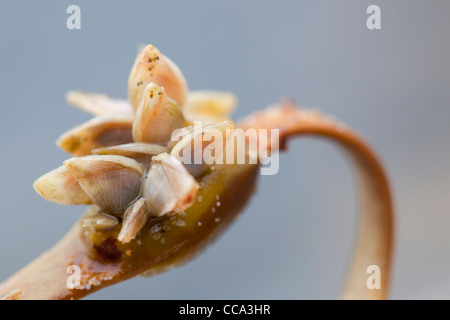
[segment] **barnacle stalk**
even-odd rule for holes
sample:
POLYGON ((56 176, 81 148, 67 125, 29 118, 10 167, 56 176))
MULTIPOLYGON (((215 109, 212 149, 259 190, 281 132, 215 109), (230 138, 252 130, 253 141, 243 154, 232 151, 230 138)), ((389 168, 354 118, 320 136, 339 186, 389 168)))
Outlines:
MULTIPOLYGON (((75 92, 68 95, 70 102, 98 117, 62 135, 58 145, 76 157, 65 161, 64 165, 38 179, 33 187, 45 199, 62 204, 91 204, 91 206, 65 237, 49 250, 0 285, 0 299, 78 299, 98 290, 141 274, 153 275, 188 262, 227 229, 254 193, 261 162, 221 162, 215 161, 225 155, 237 156, 227 143, 229 132, 234 132, 235 124, 228 119, 236 104, 236 98, 231 94, 206 91, 188 93, 184 77, 176 65, 152 46, 146 46, 136 60, 129 77, 129 102, 109 98, 103 95, 75 92), (211 139, 198 145, 204 160, 193 164, 184 162, 194 157, 196 138, 213 137, 215 132, 217 137, 213 141, 215 148, 211 147, 211 139), (75 286, 67 286, 74 265, 82 269, 75 286), (195 125, 198 120, 202 125, 199 130, 195 125)), ((351 299, 382 299, 387 297, 390 277, 393 233, 393 207, 388 183, 384 170, 374 153, 359 136, 342 124, 319 113, 298 108, 286 101, 245 118, 236 125, 239 129, 279 129, 279 136, 265 143, 258 140, 259 148, 253 151, 246 143, 237 147, 248 158, 259 159, 278 148, 285 149, 287 140, 294 136, 320 136, 336 143, 348 154, 358 175, 362 209, 358 242, 341 298, 351 299), (367 266, 378 265, 382 272, 380 289, 371 290, 366 286, 367 266)))

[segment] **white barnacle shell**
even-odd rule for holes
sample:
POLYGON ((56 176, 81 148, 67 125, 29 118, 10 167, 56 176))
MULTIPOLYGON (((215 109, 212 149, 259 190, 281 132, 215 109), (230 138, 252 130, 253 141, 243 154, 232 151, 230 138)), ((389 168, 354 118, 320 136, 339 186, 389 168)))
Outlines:
POLYGON ((76 107, 84 111, 97 116, 110 115, 117 114, 130 115, 134 115, 134 111, 128 101, 117 99, 113 99, 107 96, 106 94, 90 93, 78 91, 71 91, 66 94, 66 98, 67 102, 76 107))
MULTIPOLYGON (((194 177, 198 177, 207 171, 209 167, 218 160, 222 156, 228 137, 229 131, 234 130, 234 125, 232 121, 225 121, 214 124, 209 122, 203 122, 200 126, 196 127, 196 125, 187 130, 180 140, 171 149, 170 154, 180 160, 194 177)), ((226 162, 222 158, 222 163, 226 162)))
POLYGON ((94 118, 87 122, 65 133, 58 139, 57 144, 59 147, 75 156, 82 156, 90 154, 91 150, 106 147, 133 142, 131 131, 134 118, 133 116, 119 115, 110 115, 106 116, 101 116, 94 118))
POLYGON ((123 215, 127 206, 139 196, 144 172, 144 167, 136 161, 122 156, 110 155, 94 155, 69 159, 63 163, 79 183, 83 190, 102 211, 108 214, 120 217, 123 215))
POLYGON ((190 91, 188 94, 186 103, 183 109, 183 113, 186 119, 191 122, 198 120, 218 122, 228 120, 230 115, 235 109, 237 105, 237 98, 232 92, 226 92, 206 90, 200 90, 196 91, 190 91))
POLYGON ((88 204, 92 204, 92 200, 81 188, 79 183, 72 175, 65 166, 62 166, 42 176, 36 180, 33 186, 36 192, 45 199, 56 203, 63 204, 79 205, 88 204))
POLYGON ((92 151, 93 154, 102 155, 118 155, 133 159, 142 164, 148 168, 150 165, 152 157, 161 153, 167 152, 168 148, 164 146, 158 144, 140 143, 130 143, 116 146, 101 148, 93 150, 92 151))
POLYGON ((178 159, 166 153, 164 153, 157 156, 153 157, 152 165, 144 181, 142 192, 142 196, 146 201, 147 209, 150 215, 159 217, 168 214, 180 213, 192 205, 195 199, 199 185, 178 159))
POLYGON ((111 229, 119 225, 119 220, 115 217, 101 212, 99 208, 94 206, 92 210, 91 214, 89 214, 83 218, 83 227, 92 227, 98 230, 104 230, 111 229))
POLYGON ((144 90, 149 83, 153 82, 166 89, 168 96, 177 102, 180 106, 184 105, 186 97, 188 91, 186 81, 182 73, 175 63, 159 52, 157 48, 152 45, 145 46, 137 57, 130 73, 128 83, 128 92, 131 105, 136 111, 142 100, 144 90))
POLYGON ((170 141, 172 133, 175 129, 181 128, 185 126, 185 120, 181 109, 179 105, 167 95, 165 89, 154 83, 149 83, 145 89, 142 101, 137 110, 135 119, 133 125, 133 138, 135 142, 158 143, 166 143, 170 141))
POLYGON ((136 236, 149 220, 150 216, 146 206, 146 199, 141 198, 129 206, 124 215, 121 230, 118 236, 118 240, 123 243, 128 243, 136 237, 136 236))

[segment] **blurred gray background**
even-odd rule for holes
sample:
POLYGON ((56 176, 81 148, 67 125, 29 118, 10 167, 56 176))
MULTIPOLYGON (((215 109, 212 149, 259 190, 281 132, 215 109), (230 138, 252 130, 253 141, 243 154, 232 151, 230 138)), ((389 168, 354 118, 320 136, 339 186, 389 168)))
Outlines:
MULTIPOLYGON (((236 119, 290 94, 301 106, 318 108, 339 118, 361 133, 377 150, 390 174, 398 213, 392 298, 450 298, 450 125, 449 1, 205 1, 23 1, 1 0, 0 5, 0 91, 1 102, 0 133, 1 158, 0 201, 0 280, 4 279, 55 243, 80 216, 83 208, 60 206, 43 200, 33 191, 32 182, 41 175, 58 166, 69 156, 55 146, 55 140, 62 132, 87 120, 90 116, 67 105, 63 96, 71 88, 104 93, 125 99, 127 78, 139 44, 152 43, 178 64, 184 73, 191 89, 213 89, 234 91, 240 99, 236 119), (372 4, 380 5, 382 13, 382 30, 370 31, 366 28, 366 8, 372 4), (81 31, 66 29, 66 9, 71 3, 81 6, 81 31)), ((334 146, 316 139, 300 139, 290 143, 290 152, 282 155, 278 175, 261 177, 258 192, 239 221, 216 243, 198 258, 187 265, 152 278, 137 278, 96 293, 88 298, 173 299, 248 299, 335 298, 338 294, 351 250, 356 218, 355 208, 356 196, 346 159, 334 146)))

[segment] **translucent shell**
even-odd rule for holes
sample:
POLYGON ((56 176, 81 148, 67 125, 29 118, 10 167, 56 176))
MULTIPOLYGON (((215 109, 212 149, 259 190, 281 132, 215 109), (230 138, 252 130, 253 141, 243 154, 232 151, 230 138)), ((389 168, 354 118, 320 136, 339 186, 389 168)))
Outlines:
POLYGON ((94 213, 83 218, 83 227, 92 227, 98 230, 104 230, 111 229, 119 225, 119 221, 116 217, 109 215, 108 215, 102 212, 97 208, 97 210, 94 210, 94 213))
POLYGON ((155 83, 150 83, 145 89, 142 102, 139 107, 136 113, 136 117, 133 124, 133 137, 135 142, 158 143, 167 143, 171 138, 172 132, 176 129, 181 128, 185 126, 185 120, 180 107, 176 102, 167 96, 166 91, 155 83))
POLYGON ((95 155, 69 159, 63 163, 80 184, 82 189, 103 212, 119 217, 123 215, 127 206, 137 198, 141 189, 142 179, 144 172, 144 167, 135 160, 120 156, 110 155, 95 155))
POLYGON ((150 217, 146 207, 146 201, 144 198, 140 198, 140 199, 133 203, 126 211, 124 216, 121 230, 118 236, 118 240, 123 243, 128 243, 136 237, 139 232, 145 225, 148 221, 150 217))
POLYGON ((169 96, 181 106, 184 105, 187 93, 187 88, 186 81, 182 73, 175 63, 159 52, 159 50, 152 45, 148 45, 138 54, 129 76, 128 87, 129 100, 134 110, 136 111, 142 100, 144 90, 149 83, 153 82, 164 88, 169 96))
POLYGON ((168 148, 157 144, 139 143, 132 143, 97 149, 92 151, 93 154, 102 155, 118 155, 127 157, 133 159, 142 164, 147 168, 150 166, 151 161, 152 157, 161 153, 167 152, 168 148))
POLYGON ((66 98, 67 102, 76 107, 84 111, 97 116, 118 114, 129 115, 131 116, 134 115, 134 111, 128 101, 116 99, 113 99, 104 94, 89 93, 78 91, 71 91, 67 93, 66 98))
POLYGON ((93 149, 129 143, 133 141, 131 132, 134 118, 132 116, 116 115, 109 116, 100 116, 93 119, 65 133, 58 139, 57 144, 59 147, 75 156, 82 156, 90 154, 93 149))
POLYGON ((166 214, 175 214, 183 211, 193 204, 199 186, 195 179, 193 178, 179 160, 166 153, 153 157, 152 165, 145 179, 142 191, 142 195, 146 200, 147 209, 150 215, 161 217, 166 214))
POLYGON ((207 171, 214 162, 222 156, 228 136, 234 129, 234 124, 230 121, 225 121, 215 124, 206 122, 199 126, 198 127, 194 126, 186 129, 185 133, 183 134, 184 129, 180 130, 180 136, 181 138, 178 143, 174 144, 171 150, 170 154, 180 160, 185 165, 187 169, 193 176, 197 178, 207 171))
POLYGON ((72 175, 65 166, 62 166, 42 176, 37 180, 35 181, 34 186, 35 191, 45 199, 56 203, 68 205, 75 205, 92 204, 92 200, 90 198, 81 188, 77 180, 72 175))
POLYGON ((191 91, 188 95, 186 104, 183 109, 184 114, 186 119, 191 122, 198 120, 205 121, 219 122, 222 121, 229 120, 229 116, 233 113, 237 105, 237 98, 233 93, 216 91, 201 90, 199 91, 191 91))

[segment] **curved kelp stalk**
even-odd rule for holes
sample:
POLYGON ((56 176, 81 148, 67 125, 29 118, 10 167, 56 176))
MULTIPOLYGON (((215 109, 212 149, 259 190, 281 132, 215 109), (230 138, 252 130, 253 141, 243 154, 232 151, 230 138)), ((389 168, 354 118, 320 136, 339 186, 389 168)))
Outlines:
POLYGON ((335 142, 348 155, 352 162, 352 166, 357 175, 360 197, 361 215, 359 219, 360 227, 353 259, 348 272, 348 277, 341 295, 342 299, 384 299, 388 296, 390 284, 393 242, 393 207, 390 189, 386 174, 379 160, 369 146, 356 134, 343 124, 332 118, 323 115, 319 112, 297 109, 288 102, 281 106, 264 110, 252 115, 240 122, 240 128, 276 129, 280 130, 280 148, 284 148, 287 140, 296 136, 316 136, 335 142), (380 267, 380 288, 374 288, 368 284, 370 266, 380 267))

